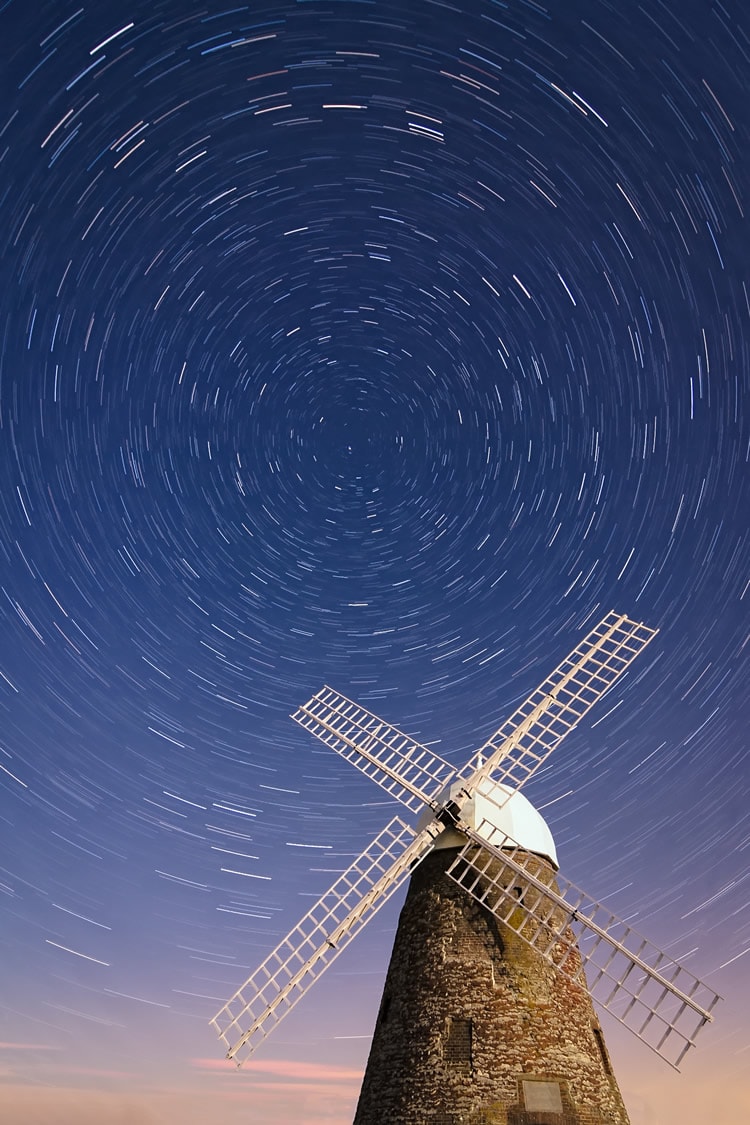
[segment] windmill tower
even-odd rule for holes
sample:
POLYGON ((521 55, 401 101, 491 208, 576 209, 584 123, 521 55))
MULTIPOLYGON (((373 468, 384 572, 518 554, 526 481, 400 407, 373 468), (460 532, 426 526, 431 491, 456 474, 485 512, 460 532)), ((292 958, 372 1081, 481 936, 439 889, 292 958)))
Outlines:
POLYGON ((390 725, 326 686, 292 716, 419 817, 414 828, 395 816, 210 1022, 239 1066, 410 874, 411 882, 400 919, 355 1120, 361 1125, 629 1125, 592 1002, 592 997, 676 1069, 719 997, 683 968, 559 874, 554 842, 545 821, 518 790, 654 637, 656 631, 611 611, 460 770, 390 725))

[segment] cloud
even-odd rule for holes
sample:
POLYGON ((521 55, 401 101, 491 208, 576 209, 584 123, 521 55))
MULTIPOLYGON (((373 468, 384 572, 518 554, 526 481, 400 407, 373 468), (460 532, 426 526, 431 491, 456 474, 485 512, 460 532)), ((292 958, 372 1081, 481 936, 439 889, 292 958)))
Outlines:
MULTIPOLYGON (((363 1074, 360 1069, 293 1060, 261 1060, 251 1059, 242 1066, 240 1073, 261 1074, 271 1075, 288 1080, 297 1080, 316 1083, 360 1082, 363 1074)), ((236 1066, 228 1060, 208 1058, 192 1059, 192 1065, 198 1069, 230 1072, 236 1072, 236 1066)))

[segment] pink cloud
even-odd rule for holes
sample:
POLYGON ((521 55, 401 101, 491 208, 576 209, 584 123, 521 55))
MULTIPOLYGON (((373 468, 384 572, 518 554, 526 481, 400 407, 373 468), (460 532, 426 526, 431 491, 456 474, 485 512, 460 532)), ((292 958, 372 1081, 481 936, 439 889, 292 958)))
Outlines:
MULTIPOLYGON (((241 1067, 241 1073, 258 1073, 272 1075, 289 1080, 305 1080, 314 1082, 360 1082, 363 1074, 359 1069, 293 1060, 258 1060, 252 1059, 241 1067)), ((229 1071, 237 1071, 236 1066, 228 1060, 205 1058, 192 1059, 192 1065, 200 1070, 229 1071)))

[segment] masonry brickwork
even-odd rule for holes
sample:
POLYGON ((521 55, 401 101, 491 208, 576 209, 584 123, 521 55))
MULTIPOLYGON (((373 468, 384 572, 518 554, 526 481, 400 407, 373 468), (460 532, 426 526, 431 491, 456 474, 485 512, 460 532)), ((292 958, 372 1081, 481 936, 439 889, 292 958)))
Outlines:
MULTIPOLYGON (((537 954, 515 933, 467 895, 444 872, 457 853, 453 848, 432 852, 414 872, 399 923, 354 1125, 630 1125, 590 997, 537 954)), ((552 879, 552 867, 539 857, 531 871, 552 879)))

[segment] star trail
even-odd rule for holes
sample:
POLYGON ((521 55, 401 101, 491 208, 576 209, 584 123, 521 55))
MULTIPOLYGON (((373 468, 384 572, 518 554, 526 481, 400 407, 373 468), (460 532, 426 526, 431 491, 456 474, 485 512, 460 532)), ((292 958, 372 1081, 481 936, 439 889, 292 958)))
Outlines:
POLYGON ((289 713, 327 682, 460 765, 611 607, 661 630, 643 657, 554 756, 527 794, 549 821, 565 872, 723 993, 716 1020, 678 1077, 607 1029, 615 1066, 633 1124, 739 1120, 750 1111, 747 691, 750 576, 749 18, 741 2, 486 0, 263 0, 230 8, 185 0, 0 3, 0 707, 0 1116, 17 1125, 55 1105, 55 1122, 247 1122, 350 1122, 391 944, 395 913, 384 911, 243 1072, 226 1069, 207 1020, 395 811, 387 796, 292 723, 289 713))

